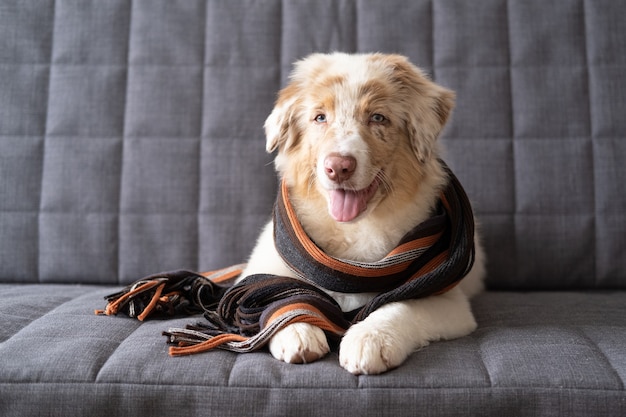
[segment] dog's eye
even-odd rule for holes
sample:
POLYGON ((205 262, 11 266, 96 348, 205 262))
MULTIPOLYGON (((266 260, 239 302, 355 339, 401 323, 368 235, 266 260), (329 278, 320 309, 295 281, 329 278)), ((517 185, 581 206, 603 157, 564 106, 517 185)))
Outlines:
POLYGON ((326 123, 327 121, 326 115, 324 114, 319 114, 314 118, 315 122, 320 123, 326 123))
POLYGON ((383 123, 387 120, 386 117, 380 114, 374 114, 370 116, 370 122, 376 123, 379 124, 383 123))

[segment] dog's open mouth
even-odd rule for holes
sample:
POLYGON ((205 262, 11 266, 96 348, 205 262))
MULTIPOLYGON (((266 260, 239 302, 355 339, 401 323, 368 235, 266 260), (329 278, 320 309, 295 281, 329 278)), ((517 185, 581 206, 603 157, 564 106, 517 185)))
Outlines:
POLYGON ((366 210, 369 202, 375 194, 378 189, 380 181, 378 175, 368 187, 361 190, 338 189, 334 189, 329 192, 330 197, 329 212, 334 219, 339 222, 349 222, 355 219, 366 210))

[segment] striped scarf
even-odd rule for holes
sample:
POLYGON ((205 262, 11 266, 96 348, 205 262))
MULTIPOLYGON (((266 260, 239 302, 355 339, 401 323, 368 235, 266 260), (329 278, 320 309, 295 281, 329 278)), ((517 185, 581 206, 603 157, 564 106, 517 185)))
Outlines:
POLYGON ((273 213, 275 247, 280 255, 299 279, 265 274, 251 275, 235 283, 246 265, 237 265, 217 271, 198 273, 184 270, 155 274, 139 280, 119 292, 105 297, 108 302, 105 310, 96 310, 97 314, 123 314, 142 320, 148 317, 165 317, 203 313, 206 320, 183 328, 171 328, 164 332, 171 344, 170 355, 183 355, 220 348, 238 352, 249 352, 263 347, 276 332, 293 323, 305 322, 319 327, 332 337, 341 337, 352 323, 362 320, 373 311, 386 303, 419 298, 442 293, 456 285, 471 269, 474 259, 474 222, 470 202, 456 177, 444 163, 450 181, 442 192, 435 212, 430 218, 416 226, 402 238, 397 247, 380 261, 368 263, 337 259, 326 254, 310 239, 299 222, 289 199, 287 186, 282 182, 273 213), (336 301, 323 290, 346 293, 377 292, 377 296, 359 309, 344 314, 336 301))

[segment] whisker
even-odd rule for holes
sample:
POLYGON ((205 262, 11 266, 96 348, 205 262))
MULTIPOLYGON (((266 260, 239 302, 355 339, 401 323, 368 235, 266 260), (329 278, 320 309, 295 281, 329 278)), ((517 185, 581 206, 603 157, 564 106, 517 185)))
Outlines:
POLYGON ((315 171, 311 170, 308 177, 307 186, 308 187, 307 192, 310 193, 312 192, 315 182, 316 177, 315 176, 315 171))
POLYGON ((379 178, 380 178, 380 182, 384 189, 387 194, 391 196, 395 193, 394 186, 393 188, 391 180, 388 175, 386 171, 381 171, 379 178))

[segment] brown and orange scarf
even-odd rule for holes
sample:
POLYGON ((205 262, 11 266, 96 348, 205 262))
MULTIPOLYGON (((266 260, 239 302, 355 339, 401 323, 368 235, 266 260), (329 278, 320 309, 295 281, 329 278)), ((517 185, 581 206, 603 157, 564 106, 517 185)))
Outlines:
POLYGON ((299 279, 263 274, 251 275, 235 283, 245 265, 237 265, 217 271, 198 273, 183 270, 152 275, 135 282, 119 292, 106 297, 108 304, 105 310, 96 310, 97 314, 114 315, 120 313, 141 320, 151 317, 165 317, 203 313, 206 320, 183 328, 171 328, 164 332, 172 345, 170 355, 183 355, 221 348, 238 352, 249 352, 263 347, 276 332, 292 323, 305 322, 318 326, 330 336, 341 337, 352 323, 362 320, 383 304, 442 293, 456 285, 471 269, 474 259, 474 219, 468 198, 455 175, 444 165, 449 177, 449 183, 442 193, 434 215, 414 228, 402 238, 397 247, 380 261, 369 263, 341 260, 325 254, 307 235, 298 220, 289 199, 286 183, 281 184, 273 214, 275 246, 282 258, 299 279), (379 294, 356 311, 343 313, 336 301, 323 290, 349 293, 374 292, 379 294))

